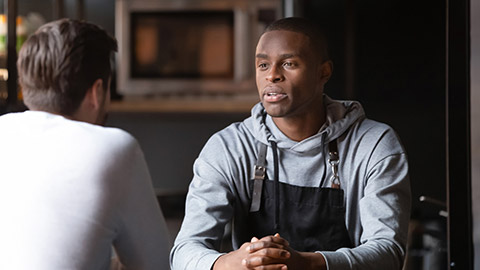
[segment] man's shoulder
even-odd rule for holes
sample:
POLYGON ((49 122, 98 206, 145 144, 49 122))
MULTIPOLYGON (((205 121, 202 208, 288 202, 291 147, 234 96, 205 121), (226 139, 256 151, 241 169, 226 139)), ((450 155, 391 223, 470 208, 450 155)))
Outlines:
POLYGON ((0 115, 0 124, 4 125, 8 124, 12 124, 18 121, 22 121, 24 113, 25 112, 14 112, 12 113, 8 113, 0 115))
POLYGON ((38 134, 45 133, 49 134, 48 138, 60 137, 67 138, 71 137, 79 141, 99 140, 103 139, 112 141, 131 142, 135 140, 129 133, 121 129, 113 127, 107 127, 69 119, 63 116, 41 111, 25 111, 27 112, 11 113, 0 116, 0 125, 11 130, 19 130, 23 132, 34 133, 38 134))
POLYGON ((210 157, 214 159, 218 159, 219 155, 223 155, 232 157, 237 157, 241 156, 245 151, 250 149, 255 148, 256 139, 253 135, 251 131, 246 127, 244 122, 235 122, 220 130, 213 134, 208 140, 204 146, 202 150, 200 155, 205 158, 206 157, 210 157))
POLYGON ((138 147, 138 142, 131 134, 124 130, 116 127, 107 127, 89 124, 87 123, 78 123, 79 127, 79 133, 82 133, 85 138, 85 142, 90 142, 94 144, 101 144, 101 148, 113 149, 117 148, 124 149, 133 149, 138 147))
POLYGON ((236 121, 238 122, 233 122, 231 123, 227 126, 215 133, 221 136, 236 135, 241 135, 248 131, 245 125, 244 121, 236 121))
POLYGON ((400 154, 405 152, 405 151, 398 135, 395 131, 390 125, 370 119, 364 118, 356 123, 352 128, 350 132, 351 140, 354 141, 366 147, 374 149, 377 152, 388 154, 396 153, 400 154))
POLYGON ((129 141, 135 140, 133 136, 129 133, 126 131, 122 129, 117 127, 103 126, 95 125, 87 123, 82 122, 78 123, 83 126, 85 132, 90 134, 95 137, 104 138, 112 140, 116 140, 129 141))
MULTIPOLYGON (((72 129, 71 138, 72 142, 76 142, 77 145, 69 147, 67 144, 62 144, 77 153, 82 153, 82 157, 94 166, 102 164, 100 168, 96 167, 98 171, 111 172, 107 174, 112 181, 110 176, 116 174, 111 171, 122 171, 133 168, 138 165, 138 160, 143 158, 143 152, 137 140, 128 132, 118 128, 112 127, 105 127, 82 122, 72 123, 72 129)), ((119 179, 124 176, 118 176, 119 179)), ((118 184, 117 180, 113 181, 118 184)))
POLYGON ((250 128, 248 128, 244 121, 240 122, 235 122, 220 130, 215 133, 210 137, 209 141, 216 141, 221 142, 227 145, 234 145, 240 143, 244 143, 248 141, 254 140, 254 136, 250 128))
POLYGON ((87 149, 97 149, 96 153, 102 152, 106 154, 110 152, 113 154, 117 154, 122 151, 131 151, 138 147, 138 142, 131 134, 124 130, 114 127, 102 126, 80 121, 71 120, 63 118, 59 118, 51 121, 45 124, 45 130, 51 129, 50 133, 56 133, 58 137, 63 136, 71 141, 76 141, 79 147, 87 149))
POLYGON ((371 135, 378 135, 383 134, 387 132, 393 131, 393 128, 389 125, 385 123, 374 120, 368 118, 364 118, 358 121, 357 120, 356 128, 361 132, 371 135))

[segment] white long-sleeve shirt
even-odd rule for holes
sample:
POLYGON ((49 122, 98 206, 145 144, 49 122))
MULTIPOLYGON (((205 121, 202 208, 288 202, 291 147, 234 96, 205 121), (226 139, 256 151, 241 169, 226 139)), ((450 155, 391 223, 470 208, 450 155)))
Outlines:
POLYGON ((81 269, 109 269, 113 247, 119 259, 126 269, 168 269, 168 254, 170 247, 166 224, 155 197, 150 177, 143 154, 136 140, 126 132, 115 128, 107 128, 67 119, 61 116, 37 111, 22 112, 0 116, 0 269, 30 270, 81 269))

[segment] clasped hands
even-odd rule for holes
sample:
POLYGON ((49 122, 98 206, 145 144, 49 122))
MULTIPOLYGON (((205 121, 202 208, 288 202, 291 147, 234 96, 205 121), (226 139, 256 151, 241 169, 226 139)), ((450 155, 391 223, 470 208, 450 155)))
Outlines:
POLYGON ((290 247, 288 241, 283 239, 278 233, 272 236, 267 236, 260 239, 253 237, 251 242, 246 242, 237 250, 233 251, 218 258, 214 265, 213 270, 248 269, 281 270, 309 269, 314 265, 318 266, 317 262, 324 266, 326 265, 322 255, 317 253, 297 252, 290 247))

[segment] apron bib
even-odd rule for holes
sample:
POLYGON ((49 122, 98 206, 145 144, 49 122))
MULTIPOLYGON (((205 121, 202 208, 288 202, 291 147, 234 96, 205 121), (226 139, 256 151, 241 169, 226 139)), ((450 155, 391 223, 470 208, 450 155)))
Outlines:
POLYGON ((352 247, 351 242, 345 224, 345 214, 344 197, 337 174, 338 157, 335 140, 329 144, 330 158, 329 162, 333 172, 331 188, 322 188, 324 178, 320 187, 302 187, 278 182, 278 154, 275 142, 271 142, 274 158, 274 179, 269 180, 265 173, 266 145, 260 143, 258 159, 254 171, 254 179, 249 181, 252 198, 251 208, 247 218, 247 234, 250 238, 254 236, 260 238, 278 233, 289 242, 291 247, 296 250, 309 252, 320 251, 333 251, 343 247, 352 247))

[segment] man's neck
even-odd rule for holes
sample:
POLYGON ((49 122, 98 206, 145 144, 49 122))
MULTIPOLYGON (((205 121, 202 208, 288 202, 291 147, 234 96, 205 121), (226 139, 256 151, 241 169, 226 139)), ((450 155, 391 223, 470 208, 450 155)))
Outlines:
POLYGON ((326 120, 325 114, 323 106, 319 111, 293 117, 272 118, 274 122, 279 129, 283 133, 292 140, 299 142, 318 133, 318 132, 326 120))

